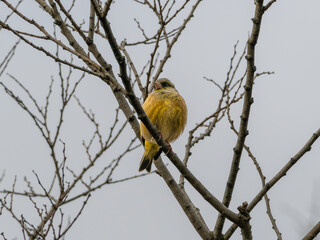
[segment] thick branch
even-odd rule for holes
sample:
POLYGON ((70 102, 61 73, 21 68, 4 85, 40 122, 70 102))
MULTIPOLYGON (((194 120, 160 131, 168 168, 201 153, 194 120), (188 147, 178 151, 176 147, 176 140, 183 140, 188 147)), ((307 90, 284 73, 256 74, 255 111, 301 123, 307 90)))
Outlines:
POLYGON ((320 220, 304 237, 302 240, 310 240, 315 239, 315 238, 320 232, 320 220))
POLYGON ((286 175, 286 174, 303 155, 311 150, 311 147, 315 141, 319 138, 320 134, 320 127, 312 136, 308 141, 300 150, 295 156, 291 158, 289 162, 269 181, 266 185, 256 196, 250 203, 248 207, 249 211, 250 211, 259 203, 262 198, 280 179, 286 175))
MULTIPOLYGON (((290 169, 304 156, 304 154, 311 150, 311 148, 313 144, 320 136, 320 127, 312 136, 307 142, 294 157, 292 157, 286 165, 268 182, 266 184, 261 190, 254 198, 249 204, 247 208, 248 212, 251 212, 256 205, 260 202, 263 197, 280 179, 285 176, 290 169)), ((234 223, 228 231, 228 235, 230 235, 229 233, 234 231, 237 227, 234 223)))
POLYGON ((173 194, 179 203, 185 213, 189 219, 195 229, 201 237, 203 239, 210 239, 210 231, 209 229, 203 220, 200 214, 194 206, 191 201, 187 195, 179 186, 170 173, 160 157, 155 162, 155 164, 157 168, 161 174, 161 176, 165 181, 173 194))
MULTIPOLYGON (((247 53, 246 57, 247 63, 247 68, 246 83, 244 87, 245 90, 244 99, 240 123, 239 133, 236 145, 234 148, 234 153, 231 167, 223 198, 223 203, 227 208, 231 201, 232 195, 238 172, 239 168, 240 160, 246 137, 249 134, 247 129, 251 106, 253 102, 252 93, 253 84, 254 80, 254 74, 256 70, 255 63, 255 48, 259 35, 262 18, 264 12, 263 9, 263 0, 260 0, 256 2, 255 15, 253 19, 252 18, 253 24, 251 35, 248 41, 247 53)), ((214 233, 215 237, 221 236, 221 234, 225 219, 225 217, 219 214, 215 227, 214 233)))

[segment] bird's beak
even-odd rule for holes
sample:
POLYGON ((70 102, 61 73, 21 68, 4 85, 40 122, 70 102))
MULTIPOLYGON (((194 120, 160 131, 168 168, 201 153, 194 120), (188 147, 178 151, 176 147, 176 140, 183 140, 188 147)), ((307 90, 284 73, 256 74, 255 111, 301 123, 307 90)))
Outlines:
POLYGON ((155 89, 157 90, 161 88, 162 88, 162 87, 161 83, 157 82, 155 82, 155 89))

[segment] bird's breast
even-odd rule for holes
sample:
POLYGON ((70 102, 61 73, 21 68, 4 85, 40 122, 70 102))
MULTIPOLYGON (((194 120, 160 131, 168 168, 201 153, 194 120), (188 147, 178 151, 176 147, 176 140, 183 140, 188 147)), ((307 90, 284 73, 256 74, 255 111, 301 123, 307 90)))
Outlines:
MULTIPOLYGON (((145 111, 150 120, 157 128, 161 133, 163 138, 169 142, 176 140, 183 131, 186 124, 187 118, 187 108, 184 100, 177 91, 173 89, 175 91, 156 91, 150 94, 143 105, 145 111)), ((144 138, 148 141, 154 141, 151 135, 141 122, 141 133, 144 138)))

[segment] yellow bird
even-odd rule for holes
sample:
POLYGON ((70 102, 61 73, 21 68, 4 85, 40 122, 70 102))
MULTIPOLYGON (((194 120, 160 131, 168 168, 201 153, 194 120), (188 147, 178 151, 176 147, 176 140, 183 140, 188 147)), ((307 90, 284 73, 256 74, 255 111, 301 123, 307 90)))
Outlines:
MULTIPOLYGON (((156 80, 155 85, 155 89, 147 98, 143 105, 143 108, 151 122, 155 125, 160 132, 162 138, 169 143, 175 141, 182 133, 185 127, 187 120, 187 107, 185 101, 175 88, 174 84, 169 80, 165 78, 156 80)), ((145 169, 150 173, 153 159, 159 156, 160 152, 159 153, 160 148, 143 123, 141 121, 140 128, 141 136, 144 143, 145 151, 140 163, 139 172, 145 169)))

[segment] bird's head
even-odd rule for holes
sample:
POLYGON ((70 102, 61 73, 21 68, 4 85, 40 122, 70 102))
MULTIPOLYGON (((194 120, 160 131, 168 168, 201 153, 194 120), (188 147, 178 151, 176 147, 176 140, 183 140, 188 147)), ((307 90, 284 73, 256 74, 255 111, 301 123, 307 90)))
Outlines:
POLYGON ((167 88, 175 88, 175 86, 169 79, 165 78, 160 78, 162 79, 158 79, 155 83, 155 89, 157 90, 167 88))

